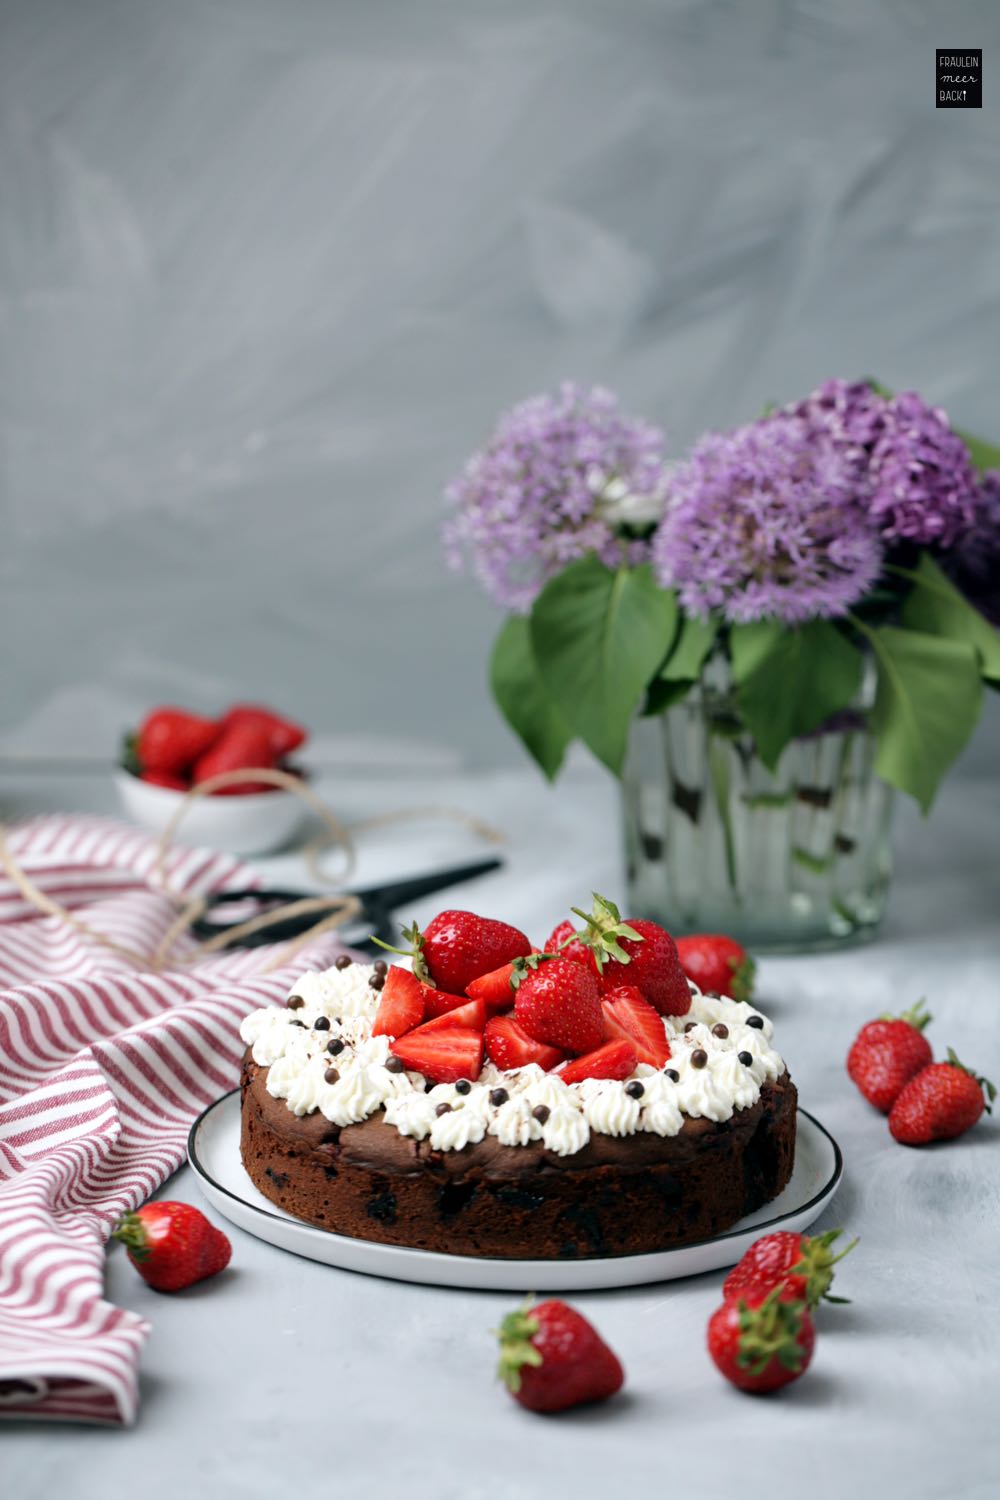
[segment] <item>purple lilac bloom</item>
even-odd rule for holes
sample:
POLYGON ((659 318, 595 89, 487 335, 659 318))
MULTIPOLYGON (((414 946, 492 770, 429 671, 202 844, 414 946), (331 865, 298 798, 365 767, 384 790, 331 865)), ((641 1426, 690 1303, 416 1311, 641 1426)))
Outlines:
POLYGON ((887 403, 883 430, 874 443, 871 464, 871 509, 886 537, 949 549, 973 523, 976 511, 978 485, 967 446, 950 428, 944 411, 930 407, 914 392, 899 394, 887 403))
POLYGON ((459 568, 468 560, 487 593, 502 607, 524 613, 547 579, 569 563, 593 551, 608 564, 641 562, 649 556, 648 542, 622 538, 622 523, 647 524, 659 518, 665 481, 664 436, 657 428, 623 414, 613 393, 601 388, 587 390, 567 381, 555 395, 540 395, 522 402, 502 416, 487 446, 472 457, 446 493, 458 512, 445 526, 444 537, 450 563, 459 568))
POLYGON ((990 470, 983 475, 978 493, 973 524, 948 555, 946 565, 953 580, 981 613, 995 625, 1000 627, 1000 470, 990 470))
POLYGON ((669 477, 666 513, 653 542, 653 563, 663 586, 675 586, 685 611, 701 615, 718 608, 730 622, 744 622, 772 615, 792 625, 814 617, 840 615, 863 596, 879 575, 882 553, 877 531, 858 492, 854 462, 841 446, 801 417, 780 413, 728 433, 706 435, 669 477))

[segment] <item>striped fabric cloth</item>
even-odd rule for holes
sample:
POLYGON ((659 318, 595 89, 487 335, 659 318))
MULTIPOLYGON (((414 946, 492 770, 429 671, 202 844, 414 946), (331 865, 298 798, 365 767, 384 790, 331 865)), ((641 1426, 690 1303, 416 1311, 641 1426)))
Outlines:
MULTIPOLYGON (((297 954, 291 968, 264 975, 275 949, 264 947, 223 954, 168 972, 137 971, 136 966, 55 918, 42 917, 0 870, 0 1415, 117 1424, 131 1424, 137 1410, 137 1364, 150 1325, 103 1299, 105 1242, 121 1213, 142 1203, 183 1161, 189 1125, 204 1106, 236 1084, 242 1047, 237 1030, 248 1011, 283 998, 295 973, 330 965, 340 948, 331 934, 297 954)), ((34 819, 8 830, 8 848, 36 886, 106 936, 142 953, 153 954, 177 908, 150 885, 157 841, 108 819, 63 816, 34 819)), ((176 847, 167 858, 170 886, 187 896, 254 883, 248 872, 229 856, 176 847)))

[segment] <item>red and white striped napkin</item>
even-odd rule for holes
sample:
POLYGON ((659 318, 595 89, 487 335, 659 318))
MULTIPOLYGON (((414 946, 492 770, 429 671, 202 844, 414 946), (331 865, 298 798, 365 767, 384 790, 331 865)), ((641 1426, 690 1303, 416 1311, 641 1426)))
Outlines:
MULTIPOLYGON (((296 954, 291 967, 264 975, 274 947, 239 950, 167 972, 145 971, 54 917, 43 917, 0 870, 0 1415, 121 1424, 133 1422, 137 1407, 137 1363, 150 1325, 102 1298, 106 1239, 122 1212, 143 1202, 184 1159, 188 1129, 200 1110, 238 1082, 241 1020, 256 1007, 283 998, 295 973, 329 965, 341 948, 331 933, 296 954)), ((177 913, 173 903, 149 884, 155 865, 156 839, 98 817, 52 816, 21 823, 8 831, 8 848, 37 887, 110 939, 151 955, 177 913)), ((254 884, 253 877, 230 856, 176 847, 166 857, 170 889, 188 896, 254 884)))

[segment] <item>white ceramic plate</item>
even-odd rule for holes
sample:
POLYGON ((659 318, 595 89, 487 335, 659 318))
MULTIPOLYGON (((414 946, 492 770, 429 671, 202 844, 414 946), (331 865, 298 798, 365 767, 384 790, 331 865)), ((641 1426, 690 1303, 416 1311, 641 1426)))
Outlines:
POLYGON ((189 1135, 188 1156, 206 1199, 237 1226, 278 1247, 339 1268, 403 1281, 476 1289, 544 1292, 607 1289, 673 1279, 733 1265, 763 1230, 779 1226, 791 1230, 803 1230, 816 1219, 834 1195, 844 1170, 839 1146, 821 1124, 803 1110, 798 1111, 796 1158, 790 1183, 778 1197, 722 1235, 682 1248, 647 1254, 568 1261, 508 1260, 460 1256, 380 1244, 344 1236, 307 1224, 285 1213, 257 1190, 242 1166, 239 1147, 240 1119, 238 1089, 211 1105, 195 1122, 189 1135))

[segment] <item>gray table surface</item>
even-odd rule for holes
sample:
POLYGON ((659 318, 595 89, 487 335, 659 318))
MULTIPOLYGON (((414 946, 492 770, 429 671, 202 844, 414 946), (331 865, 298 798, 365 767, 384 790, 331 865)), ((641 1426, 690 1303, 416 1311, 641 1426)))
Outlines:
MULTIPOLYGON (((775 1399, 748 1398, 725 1385, 704 1353, 704 1325, 719 1297, 720 1274, 574 1298, 624 1358, 626 1393, 603 1407, 546 1420, 522 1412, 494 1382, 491 1330, 513 1297, 426 1288, 340 1272, 279 1251, 233 1228, 233 1266, 223 1277, 169 1299, 147 1290, 117 1250, 108 1259, 108 1296, 150 1318, 154 1328, 143 1358, 141 1414, 130 1431, 0 1423, 0 1495, 18 1500, 137 1493, 144 1498, 313 1494, 483 1500, 572 1495, 604 1499, 622 1488, 710 1500, 802 1492, 818 1500, 837 1496, 995 1497, 1000 1490, 998 1312, 1000 1308, 1000 1177, 996 1123, 987 1121, 959 1143, 920 1152, 899 1147, 847 1080, 842 1062, 862 1021, 925 995, 934 1013, 932 1040, 1000 1076, 1000 943, 996 789, 958 781, 945 790, 928 824, 903 810, 897 825, 897 873, 890 914, 876 943, 836 954, 768 959, 761 964, 760 1003, 771 1015, 805 1105, 829 1127, 845 1150, 846 1179, 820 1226, 843 1224, 862 1238, 839 1280, 852 1305, 820 1312, 817 1355, 807 1377, 775 1399)), ((608 783, 576 771, 553 793, 527 773, 449 779, 448 784, 344 782, 326 789, 352 818, 379 806, 448 801, 495 819, 510 832, 509 867, 475 890, 479 903, 541 935, 591 888, 621 890, 615 812, 608 783)), ((468 856, 474 846, 465 830, 429 826, 380 830, 362 839, 361 873, 367 878, 468 856)), ((62 805, 110 810, 110 790, 102 780, 5 777, 0 784, 6 816, 62 805)), ((186 1168, 166 1184, 163 1195, 202 1201, 186 1168)), ((303 878, 294 858, 263 866, 283 878, 303 878)), ((430 916, 433 902, 408 915, 430 916)))

